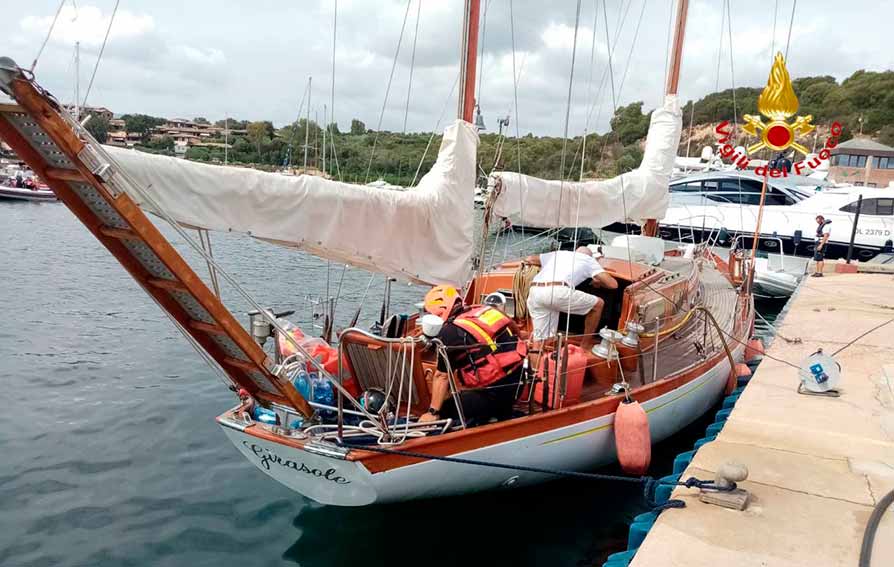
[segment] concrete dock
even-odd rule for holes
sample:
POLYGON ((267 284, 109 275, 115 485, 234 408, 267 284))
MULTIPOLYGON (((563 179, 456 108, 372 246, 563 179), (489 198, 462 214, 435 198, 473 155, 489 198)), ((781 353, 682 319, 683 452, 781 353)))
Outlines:
MULTIPOLYGON (((711 479, 718 466, 733 460, 748 466, 750 477, 739 485, 750 492, 751 500, 746 510, 741 512, 701 503, 696 489, 677 488, 672 497, 686 501, 686 508, 663 511, 630 564, 635 567, 695 566, 857 566, 865 527, 875 504, 894 487, 894 276, 887 274, 828 274, 823 278, 808 278, 790 304, 774 341, 716 440, 701 447, 682 478, 711 479), (797 394, 798 370, 768 357, 797 363, 820 347, 829 355, 872 328, 892 321, 863 337, 836 356, 843 372, 839 398, 813 397, 797 394)), ((894 510, 888 509, 878 531, 871 566, 894 566, 894 510)))

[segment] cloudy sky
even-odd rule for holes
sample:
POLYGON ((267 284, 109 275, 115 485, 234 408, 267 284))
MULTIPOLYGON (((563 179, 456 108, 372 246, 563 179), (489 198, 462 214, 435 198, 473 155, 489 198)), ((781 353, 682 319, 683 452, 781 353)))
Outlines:
MULTIPOLYGON (((321 116, 331 94, 334 0, 122 0, 88 103, 105 106, 120 114, 137 112, 169 117, 269 119, 279 126, 295 119, 309 75, 313 77, 311 112, 321 116)), ((343 130, 355 116, 374 129, 378 123, 405 15, 406 24, 381 128, 398 131, 403 127, 417 18, 418 34, 407 124, 409 130, 433 130, 445 107, 447 120, 455 113, 455 92, 463 0, 411 0, 407 13, 407 0, 338 0, 335 60, 335 115, 343 130)), ((487 127, 495 130, 498 117, 516 113, 513 103, 513 25, 518 86, 518 123, 521 133, 562 134, 572 65, 577 0, 482 0, 483 59, 479 98, 487 127)), ((681 80, 681 95, 686 99, 734 85, 763 86, 769 69, 771 48, 785 50, 793 0, 732 0, 732 63, 728 31, 722 25, 722 0, 691 1, 681 80), (779 6, 774 40, 774 8, 779 6)), ((894 4, 867 0, 803 0, 797 5, 789 50, 789 70, 793 76, 828 74, 840 79, 861 68, 876 70, 894 69, 894 52, 887 47, 894 4)), ((621 104, 640 99, 652 109, 662 97, 672 0, 605 0, 615 93, 621 104)), ((68 0, 36 69, 36 79, 65 102, 74 98, 74 42, 81 44, 81 97, 87 87, 115 2, 111 0, 68 0)), ((603 0, 582 0, 572 86, 571 133, 580 133, 589 121, 591 130, 604 131, 612 104, 603 0)), ((34 59, 58 7, 58 0, 0 0, 6 34, 0 54, 10 56, 25 68, 34 59)))

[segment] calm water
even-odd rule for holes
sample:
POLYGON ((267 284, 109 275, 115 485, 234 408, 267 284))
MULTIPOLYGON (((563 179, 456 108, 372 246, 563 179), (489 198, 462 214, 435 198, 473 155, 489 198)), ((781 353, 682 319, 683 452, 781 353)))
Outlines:
MULTIPOLYGON (((307 500, 268 478, 238 454, 212 419, 235 402, 233 396, 143 292, 61 204, 0 203, 0 299, 7 320, 0 328, 0 379, 7 398, 0 425, 0 565, 263 565, 296 564, 304 566, 371 565, 481 565, 591 565, 624 547, 630 518, 644 510, 638 486, 561 481, 530 489, 455 499, 357 509, 325 507, 307 500)), ((327 279, 326 264, 238 236, 215 236, 215 252, 262 302, 280 308, 298 308, 295 320, 306 327, 313 322, 307 296, 323 293, 327 279)), ((657 448, 652 474, 668 474, 674 454, 690 449, 710 419, 706 419, 657 448)), ((349 270, 343 279, 338 321, 346 322, 354 312, 370 280, 366 274, 349 270)), ((380 277, 370 286, 363 319, 377 315, 383 291, 380 277)), ((401 284, 393 292, 395 304, 417 302, 424 289, 401 284)), ((341 278, 341 267, 333 267, 328 277, 333 296, 341 278)))

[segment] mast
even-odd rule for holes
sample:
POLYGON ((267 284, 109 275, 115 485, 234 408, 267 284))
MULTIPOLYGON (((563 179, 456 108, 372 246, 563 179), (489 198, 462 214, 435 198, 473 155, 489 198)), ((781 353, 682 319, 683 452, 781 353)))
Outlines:
POLYGON ((671 95, 677 95, 679 80, 682 58, 682 53, 688 9, 689 0, 678 0, 676 22, 669 74, 667 78, 666 94, 671 95))
MULTIPOLYGON (((682 60, 682 54, 685 32, 689 0, 678 0, 677 7, 676 21, 668 76, 666 86, 666 95, 676 95, 678 91, 679 79, 682 60)), ((642 228, 642 234, 645 236, 656 237, 658 232, 658 219, 647 219, 642 228)))
POLYGON ((465 0, 465 4, 460 71, 460 82, 462 86, 459 97, 457 117, 473 124, 473 111, 475 104, 475 80, 477 72, 477 56, 480 8, 480 0, 465 0))

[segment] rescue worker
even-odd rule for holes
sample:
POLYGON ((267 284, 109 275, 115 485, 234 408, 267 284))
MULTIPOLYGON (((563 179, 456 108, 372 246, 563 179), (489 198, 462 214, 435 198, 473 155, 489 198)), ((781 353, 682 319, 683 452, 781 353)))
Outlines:
POLYGON ((559 314, 563 312, 575 315, 585 315, 583 348, 595 344, 595 334, 603 311, 604 301, 597 296, 577 290, 577 286, 589 279, 594 286, 612 290, 617 289, 618 283, 611 275, 607 273, 593 257, 592 252, 588 247, 582 246, 573 251, 557 251, 526 258, 526 263, 541 266, 541 270, 533 279, 527 300, 527 305, 533 326, 532 339, 543 341, 552 338, 557 332, 559 314))
POLYGON ((446 321, 437 337, 445 348, 447 360, 442 356, 438 356, 438 368, 432 380, 430 409, 419 418, 423 422, 446 418, 458 419, 459 415, 450 388, 447 372, 453 370, 464 421, 469 425, 486 423, 493 418, 501 420, 510 418, 523 371, 523 364, 527 353, 525 342, 518 338, 517 330, 511 318, 494 308, 486 305, 465 306, 456 288, 442 285, 434 287, 425 295, 424 309, 446 321))
POLYGON ((821 214, 816 217, 817 225, 815 243, 814 256, 813 258, 816 263, 816 267, 812 277, 823 277, 824 260, 827 244, 830 237, 830 226, 831 220, 827 221, 821 214))

